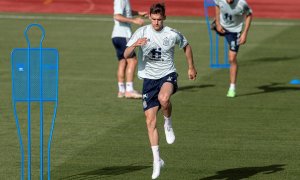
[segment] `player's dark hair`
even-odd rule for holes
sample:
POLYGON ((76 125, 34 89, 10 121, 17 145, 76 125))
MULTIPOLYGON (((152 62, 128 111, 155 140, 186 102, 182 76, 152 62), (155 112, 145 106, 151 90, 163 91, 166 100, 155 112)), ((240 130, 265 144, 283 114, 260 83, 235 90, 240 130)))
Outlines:
POLYGON ((157 3, 153 4, 150 8, 150 15, 153 14, 159 14, 163 16, 164 18, 165 16, 165 4, 163 3, 157 3))

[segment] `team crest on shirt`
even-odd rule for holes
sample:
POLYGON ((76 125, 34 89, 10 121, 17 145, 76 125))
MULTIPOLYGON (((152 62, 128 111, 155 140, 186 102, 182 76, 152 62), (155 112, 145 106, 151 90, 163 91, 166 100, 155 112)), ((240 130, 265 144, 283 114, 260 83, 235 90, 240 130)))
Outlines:
POLYGON ((170 44, 169 40, 166 36, 163 40, 163 45, 165 46, 169 46, 170 44))

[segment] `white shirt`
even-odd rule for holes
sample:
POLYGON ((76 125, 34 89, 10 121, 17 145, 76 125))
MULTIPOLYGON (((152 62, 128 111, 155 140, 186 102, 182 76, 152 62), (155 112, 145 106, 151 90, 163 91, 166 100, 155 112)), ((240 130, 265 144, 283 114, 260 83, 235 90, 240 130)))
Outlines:
POLYGON ((227 0, 214 0, 215 4, 220 7, 220 23, 222 27, 231 32, 241 32, 242 30, 243 25, 244 21, 244 15, 248 15, 252 13, 252 11, 245 0, 233 0, 235 1, 231 4, 229 4, 225 1, 227 0))
POLYGON ((147 43, 139 48, 138 57, 138 77, 140 78, 155 79, 159 79, 173 72, 176 72, 174 61, 174 55, 175 45, 178 44, 180 48, 184 48, 188 43, 185 37, 179 32, 169 27, 165 26, 161 31, 157 31, 153 28, 151 24, 142 27, 137 30, 133 35, 129 41, 128 40, 127 46, 131 46, 140 38, 146 37, 149 41, 147 43))
MULTIPOLYGON (((112 34, 112 38, 117 37, 121 37, 130 38, 132 34, 131 30, 131 26, 130 23, 120 22, 114 19, 114 26, 112 34)), ((132 12, 129 0, 114 0, 114 15, 119 14, 120 14, 125 17, 130 18, 132 18, 132 12)))

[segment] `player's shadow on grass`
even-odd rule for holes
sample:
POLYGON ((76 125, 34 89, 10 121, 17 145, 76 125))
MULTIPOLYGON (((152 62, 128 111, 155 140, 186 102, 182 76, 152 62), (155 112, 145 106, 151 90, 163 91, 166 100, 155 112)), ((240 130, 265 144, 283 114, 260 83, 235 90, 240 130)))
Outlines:
POLYGON ((202 85, 197 85, 183 86, 178 88, 178 91, 191 91, 197 89, 205 88, 209 87, 213 87, 216 85, 209 84, 206 84, 202 85))
POLYGON ((91 180, 96 179, 98 179, 102 177, 106 177, 119 175, 141 170, 152 167, 153 166, 138 166, 130 165, 128 166, 115 166, 107 167, 100 169, 82 173, 71 176, 64 178, 62 179, 64 180, 66 180, 73 179, 71 180, 87 179, 91 180))
MULTIPOLYGON (((264 175, 275 173, 279 171, 283 171, 284 170, 283 166, 286 166, 283 164, 278 164, 274 165, 258 167, 247 167, 230 169, 219 171, 214 176, 206 177, 198 180, 216 180, 220 179, 225 180, 241 180, 246 178, 250 178, 250 177, 260 173, 266 174, 264 175)), ((267 177, 264 179, 268 179, 267 177)))
POLYGON ((257 88, 261 90, 258 92, 256 92, 244 94, 237 95, 240 96, 244 96, 255 95, 265 93, 269 93, 281 91, 299 91, 300 89, 300 87, 283 86, 281 85, 284 83, 271 83, 270 85, 266 85, 258 86, 257 88))

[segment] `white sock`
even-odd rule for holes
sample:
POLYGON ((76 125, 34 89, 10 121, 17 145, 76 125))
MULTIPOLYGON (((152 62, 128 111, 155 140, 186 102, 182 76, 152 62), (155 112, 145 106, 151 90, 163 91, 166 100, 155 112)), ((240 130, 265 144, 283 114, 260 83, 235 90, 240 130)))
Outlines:
POLYGON ((235 90, 235 84, 231 83, 229 89, 231 90, 235 90))
POLYGON ((151 146, 152 151, 153 155, 153 160, 154 162, 158 162, 160 160, 159 153, 159 146, 158 145, 156 146, 151 146))
POLYGON ((165 127, 172 127, 172 120, 170 115, 170 117, 166 117, 164 116, 165 123, 164 124, 165 127))
POLYGON ((125 92, 125 86, 123 82, 118 82, 119 92, 125 93, 123 92, 125 92))
POLYGON ((134 90, 133 87, 133 82, 126 82, 126 91, 128 92, 132 92, 134 90))

